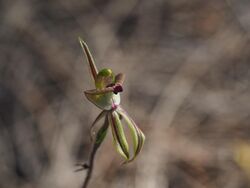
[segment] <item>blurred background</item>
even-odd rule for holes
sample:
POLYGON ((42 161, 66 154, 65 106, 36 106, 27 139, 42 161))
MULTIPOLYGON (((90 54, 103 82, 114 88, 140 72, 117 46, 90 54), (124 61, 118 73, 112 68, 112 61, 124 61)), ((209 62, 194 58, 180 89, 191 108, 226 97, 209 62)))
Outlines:
POLYGON ((122 94, 122 105, 138 124, 147 137, 145 146, 136 161, 127 165, 121 165, 121 159, 114 149, 110 132, 97 154, 94 172, 89 187, 116 188, 222 188, 250 188, 250 64, 249 43, 250 21, 250 1, 246 0, 155 0, 116 1, 112 0, 59 0, 55 1, 45 0, 0 0, 0 146, 0 187, 9 188, 44 188, 80 188, 87 171, 76 172, 75 162, 87 162, 92 145, 89 134, 90 125, 100 111, 84 97, 83 91, 94 87, 88 70, 87 63, 78 41, 80 35, 88 44, 99 68, 110 67, 117 73, 121 72, 126 73, 125 90, 122 94))

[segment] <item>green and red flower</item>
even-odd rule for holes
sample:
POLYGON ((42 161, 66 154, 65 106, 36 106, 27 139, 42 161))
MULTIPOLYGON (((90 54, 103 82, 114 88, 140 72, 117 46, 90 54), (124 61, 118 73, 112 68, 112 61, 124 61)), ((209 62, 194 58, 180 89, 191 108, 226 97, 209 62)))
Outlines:
POLYGON ((95 89, 84 91, 85 95, 89 101, 90 101, 102 110, 93 123, 91 127, 91 134, 93 129, 97 122, 104 118, 108 123, 104 123, 103 125, 97 132, 95 139, 96 144, 101 144, 105 137, 109 127, 111 128, 114 144, 115 147, 119 154, 125 159, 124 163, 133 161, 140 152, 142 148, 145 141, 145 137, 142 131, 138 127, 129 115, 125 111, 120 104, 120 94, 123 90, 122 86, 125 76, 121 73, 115 75, 111 69, 106 68, 99 71, 96 66, 94 60, 86 43, 80 38, 79 39, 80 43, 84 51, 87 58, 91 74, 95 85, 95 89), (131 156, 128 142, 125 133, 124 129, 124 125, 122 122, 122 118, 128 127, 130 131, 131 136, 133 145, 133 155, 131 156))

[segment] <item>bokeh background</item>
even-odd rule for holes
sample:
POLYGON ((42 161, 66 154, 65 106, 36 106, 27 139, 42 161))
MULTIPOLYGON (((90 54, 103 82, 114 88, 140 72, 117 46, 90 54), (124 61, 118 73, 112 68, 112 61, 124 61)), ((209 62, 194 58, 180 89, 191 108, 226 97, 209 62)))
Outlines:
POLYGON ((122 105, 136 121, 147 137, 144 149, 135 162, 127 165, 121 165, 121 158, 114 150, 110 133, 97 154, 93 177, 88 187, 118 188, 245 188, 250 187, 250 69, 249 37, 250 27, 250 1, 246 0, 134 0, 123 1, 107 0, 16 0, 12 1, 0 0, 0 7, 0 187, 7 188, 45 188, 79 188, 83 182, 86 172, 74 172, 76 162, 87 162, 91 146, 89 127, 100 110, 90 103, 83 95, 83 91, 93 87, 86 61, 78 41, 80 35, 88 44, 99 68, 110 67, 116 72, 126 73, 125 90, 122 94, 122 105))

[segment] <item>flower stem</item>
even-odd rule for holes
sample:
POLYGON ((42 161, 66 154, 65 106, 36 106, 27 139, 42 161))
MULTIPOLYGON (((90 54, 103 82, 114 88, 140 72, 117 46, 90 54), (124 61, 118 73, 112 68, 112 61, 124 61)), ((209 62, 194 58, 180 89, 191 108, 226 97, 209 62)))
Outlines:
MULTIPOLYGON (((99 141, 98 139, 101 139, 97 137, 90 154, 87 170, 87 173, 83 183, 82 188, 87 188, 90 180, 91 179, 94 167, 94 162, 97 151, 101 145, 101 144, 103 140, 99 141)), ((109 125, 108 120, 108 119, 109 118, 105 117, 105 121, 102 127, 105 131, 106 128, 106 131, 109 125)))
POLYGON ((87 187, 92 176, 92 174, 94 166, 94 161, 96 153, 99 147, 100 146, 96 146, 96 144, 95 144, 92 150, 90 155, 88 167, 87 172, 87 174, 85 178, 83 183, 82 188, 87 188, 87 187))

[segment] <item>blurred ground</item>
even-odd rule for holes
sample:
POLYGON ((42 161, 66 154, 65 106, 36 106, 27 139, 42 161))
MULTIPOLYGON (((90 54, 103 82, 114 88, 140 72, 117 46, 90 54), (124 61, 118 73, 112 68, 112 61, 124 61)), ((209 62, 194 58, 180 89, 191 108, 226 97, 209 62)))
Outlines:
POLYGON ((144 131, 147 138, 145 147, 136 161, 124 166, 120 165, 121 160, 114 150, 109 134, 98 153, 94 175, 89 187, 149 188, 160 187, 179 188, 214 188, 218 187, 235 188, 249 188, 250 168, 250 65, 249 61, 250 1, 244 0, 164 0, 151 1, 147 0, 128 1, 100 0, 87 1, 83 0, 62 0, 52 1, 24 0, 8 1, 0 1, 0 166, 0 187, 9 188, 51 187, 55 188, 80 187, 85 175, 85 171, 76 173, 74 163, 87 160, 91 145, 89 137, 89 126, 100 111, 87 101, 83 94, 84 90, 93 88, 90 78, 86 62, 77 39, 79 35, 87 42, 99 67, 110 67, 116 72, 124 72, 126 76, 125 90, 122 96, 122 104, 144 131))

